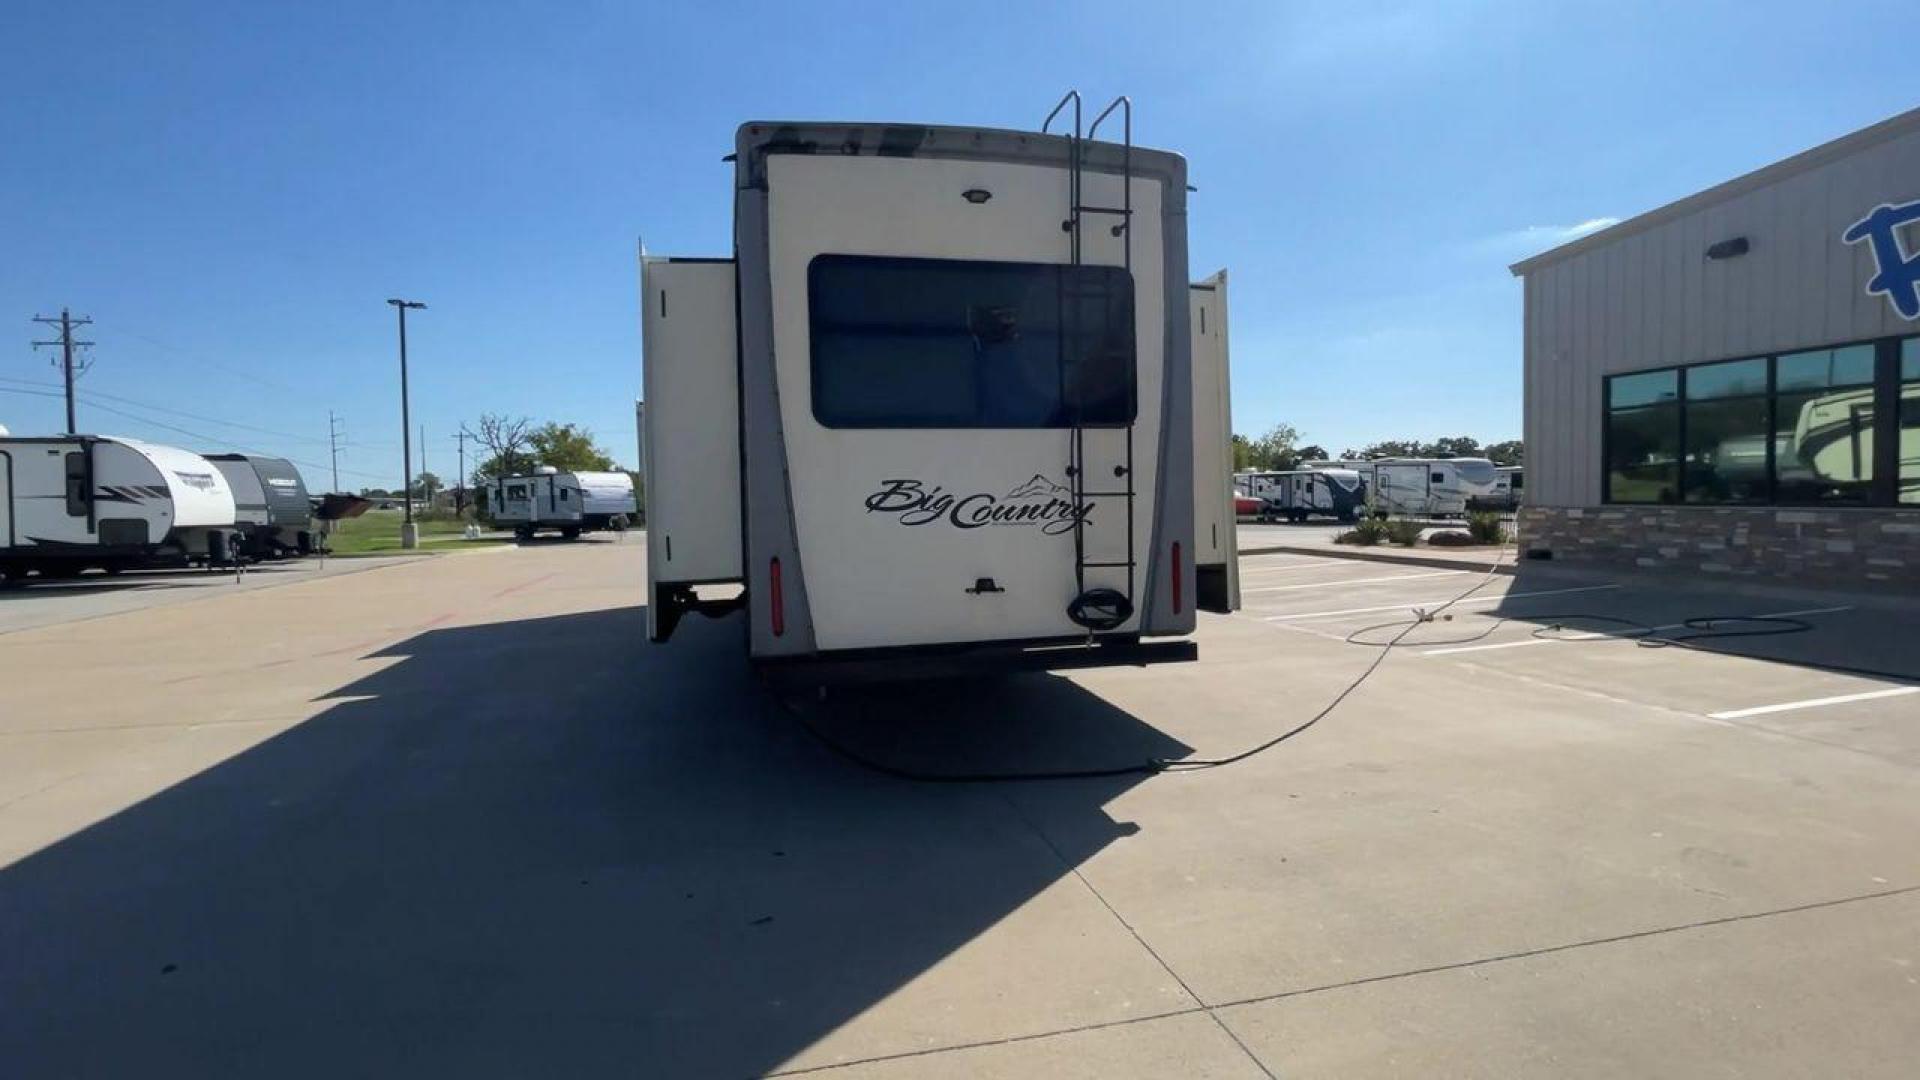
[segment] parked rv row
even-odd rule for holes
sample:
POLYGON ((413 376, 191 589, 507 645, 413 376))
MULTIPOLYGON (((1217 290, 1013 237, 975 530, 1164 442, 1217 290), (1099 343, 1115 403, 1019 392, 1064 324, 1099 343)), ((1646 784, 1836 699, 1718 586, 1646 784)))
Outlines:
POLYGON ((46 437, 0 436, 0 582, 29 576, 70 577, 94 568, 113 573, 136 567, 177 565, 227 565, 236 561, 304 555, 315 550, 314 514, 298 471, 283 459, 241 454, 206 455, 129 438, 77 435, 46 437))
POLYGON ((1350 521, 1364 515, 1433 518, 1464 516, 1469 510, 1512 510, 1518 507, 1523 475, 1519 466, 1497 466, 1484 458, 1388 458, 1384 459, 1311 462, 1297 470, 1235 473, 1234 478, 1238 517, 1251 520, 1303 522, 1314 516, 1350 521))

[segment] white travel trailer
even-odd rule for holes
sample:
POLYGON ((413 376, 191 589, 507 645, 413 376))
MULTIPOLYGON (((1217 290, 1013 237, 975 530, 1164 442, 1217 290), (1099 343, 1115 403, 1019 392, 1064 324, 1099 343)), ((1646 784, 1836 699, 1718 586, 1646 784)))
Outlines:
POLYGON ((532 474, 508 476, 494 481, 490 486, 493 519, 501 525, 511 526, 517 537, 528 539, 541 529, 556 530, 568 539, 575 539, 584 532, 624 530, 637 511, 631 476, 620 472, 562 472, 550 466, 538 466, 532 474))
POLYGON ((243 553, 258 559, 309 554, 314 550, 313 514, 309 496, 297 468, 283 459, 235 453, 204 455, 225 476, 236 503, 236 524, 242 536, 243 553))
POLYGON ((1315 468, 1281 471, 1240 473, 1235 476, 1237 486, 1262 502, 1257 517, 1262 520, 1286 519, 1303 523, 1309 516, 1326 516, 1349 522, 1364 512, 1367 498, 1366 484, 1357 470, 1338 468, 1315 468))
POLYGON ((1484 497, 1491 492, 1497 477, 1495 466, 1489 460, 1478 458, 1387 458, 1366 462, 1360 473, 1368 482, 1368 506, 1376 516, 1403 515, 1417 517, 1457 517, 1465 515, 1470 500, 1484 497))
POLYGON ((72 576, 92 567, 114 572, 140 565, 170 562, 222 564, 237 544, 235 501, 222 471, 201 456, 179 449, 125 438, 75 435, 37 438, 0 436, 0 580, 38 573, 44 576, 72 576))
POLYGON ((1081 137, 1076 93, 1055 112, 1073 121, 1066 134, 896 124, 747 123, 736 133, 734 259, 642 259, 650 637, 664 642, 684 612, 746 609, 749 656, 757 660, 846 658, 905 650, 1005 650, 1008 661, 1051 665, 1190 658, 1191 643, 1138 648, 1139 638, 1190 635, 1198 608, 1227 611, 1235 598, 1233 524, 1227 474, 1225 277, 1188 286, 1185 163, 1178 155, 1092 139, 1101 128, 1130 130, 1126 99, 1116 100, 1081 137), (695 592, 717 582, 745 586, 737 600, 695 592), (1206 308, 1210 338, 1193 324, 1206 308))

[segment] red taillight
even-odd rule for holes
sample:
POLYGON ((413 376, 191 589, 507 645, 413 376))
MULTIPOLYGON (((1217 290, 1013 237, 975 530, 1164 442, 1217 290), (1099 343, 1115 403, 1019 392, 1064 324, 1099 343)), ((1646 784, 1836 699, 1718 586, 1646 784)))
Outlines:
POLYGON ((781 564, 776 556, 770 560, 769 583, 770 587, 769 606, 770 629, 774 636, 781 636, 784 632, 784 606, 781 564))
POLYGON ((1179 542, 1174 542, 1171 547, 1172 569, 1171 589, 1172 607, 1173 612, 1177 614, 1181 612, 1183 599, 1182 592, 1182 578, 1181 563, 1182 547, 1179 542))

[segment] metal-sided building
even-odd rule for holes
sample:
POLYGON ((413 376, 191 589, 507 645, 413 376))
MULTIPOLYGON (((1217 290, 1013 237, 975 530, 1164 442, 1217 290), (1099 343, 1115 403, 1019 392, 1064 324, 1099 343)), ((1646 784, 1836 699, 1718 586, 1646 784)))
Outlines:
POLYGON ((1520 522, 1524 551, 1533 558, 1602 563, 1790 583, 1920 587, 1920 114, 1917 109, 1513 265, 1524 281, 1525 425, 1529 498, 1520 522))

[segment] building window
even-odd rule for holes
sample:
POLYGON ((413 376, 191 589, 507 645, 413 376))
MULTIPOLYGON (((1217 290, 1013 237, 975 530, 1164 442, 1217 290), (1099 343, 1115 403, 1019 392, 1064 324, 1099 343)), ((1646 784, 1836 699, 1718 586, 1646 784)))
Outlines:
POLYGON ((1768 480, 1768 361, 1763 358, 1689 367, 1684 374, 1684 501, 1691 503, 1757 503, 1766 501, 1768 480))
POLYGON ((1604 379, 1605 419, 1604 500, 1610 503, 1682 503, 1702 505, 1920 505, 1920 336, 1634 373, 1604 379))
POLYGON ((1903 504, 1920 504, 1920 338, 1910 338, 1902 342, 1900 369, 1898 448, 1898 501, 1903 504))
POLYGON ((1678 371, 1667 370, 1615 377, 1608 380, 1606 439, 1607 452, 1606 501, 1621 503, 1668 503, 1677 501, 1679 492, 1680 424, 1678 371))
POLYGON ((1776 359, 1776 392, 1773 423, 1775 454, 1775 501, 1797 503, 1868 503, 1873 498, 1874 418, 1876 351, 1871 343, 1781 356, 1776 359))
POLYGON ((1133 283, 1126 269, 1117 267, 832 255, 820 255, 809 266, 812 406, 815 419, 829 428, 1047 428, 1129 425, 1135 417, 1136 365, 1133 283))

